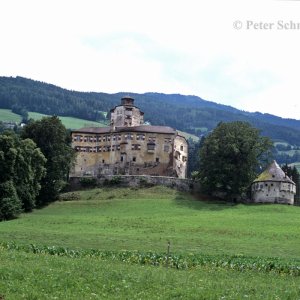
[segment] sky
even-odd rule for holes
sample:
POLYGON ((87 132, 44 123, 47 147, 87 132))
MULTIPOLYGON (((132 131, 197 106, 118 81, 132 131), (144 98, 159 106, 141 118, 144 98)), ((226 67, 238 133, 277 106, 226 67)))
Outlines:
POLYGON ((300 1, 274 0, 247 1, 243 0, 210 1, 192 0, 84 0, 0 0, 0 76, 20 76, 57 85, 70 90, 113 93, 118 92, 129 92, 142 93, 146 92, 175 93, 198 96, 203 99, 232 106, 247 111, 256 111, 272 114, 286 118, 300 119, 300 1))

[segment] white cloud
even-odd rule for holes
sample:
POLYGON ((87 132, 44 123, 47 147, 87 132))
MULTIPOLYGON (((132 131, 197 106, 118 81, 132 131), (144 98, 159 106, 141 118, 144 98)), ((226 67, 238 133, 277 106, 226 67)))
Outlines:
POLYGON ((0 56, 1 76, 23 76, 51 83, 74 90, 110 92, 126 91, 141 92, 151 91, 156 92, 194 94, 206 99, 231 105, 245 110, 269 112, 286 117, 300 118, 300 109, 297 102, 300 95, 297 78, 300 67, 298 38, 300 30, 262 30, 246 29, 247 21, 275 23, 279 20, 298 22, 298 1, 216 1, 208 2, 192 0, 183 1, 175 0, 154 1, 120 0, 105 1, 101 0, 73 1, 43 0, 11 0, 1 2, 0 17, 0 56), (236 20, 241 21, 243 26, 240 30, 234 29, 233 24, 236 20))

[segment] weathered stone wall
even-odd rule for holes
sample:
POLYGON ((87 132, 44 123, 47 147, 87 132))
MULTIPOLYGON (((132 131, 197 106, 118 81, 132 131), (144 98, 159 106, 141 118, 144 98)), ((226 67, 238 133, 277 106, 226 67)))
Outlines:
POLYGON ((69 179, 70 189, 79 189, 83 187, 80 182, 82 178, 95 178, 97 186, 113 185, 123 187, 142 187, 156 185, 161 185, 169 187, 180 191, 198 193, 200 192, 200 185, 199 183, 189 179, 182 179, 178 178, 161 176, 127 175, 105 175, 98 178, 94 177, 73 177, 69 179))
POLYGON ((187 142, 185 138, 179 135, 177 135, 174 140, 174 157, 173 168, 179 178, 186 178, 187 176, 187 168, 188 150, 188 146, 187 142))
POLYGON ((273 203, 290 204, 294 204, 294 195, 296 191, 295 185, 287 182, 271 181, 267 181, 265 182, 257 182, 253 183, 251 189, 252 197, 252 201, 256 203, 273 203))
POLYGON ((176 176, 182 178, 186 178, 186 170, 187 144, 185 139, 172 134, 162 133, 163 134, 146 132, 142 133, 134 133, 129 131, 122 133, 116 133, 87 135, 83 135, 78 138, 78 133, 72 133, 73 146, 77 153, 75 166, 71 172, 70 177, 89 175, 93 176, 102 175, 131 175, 176 176), (175 164, 173 154, 174 138, 177 142, 177 152, 182 154, 177 157, 175 164), (173 167, 174 163, 176 168, 173 167))

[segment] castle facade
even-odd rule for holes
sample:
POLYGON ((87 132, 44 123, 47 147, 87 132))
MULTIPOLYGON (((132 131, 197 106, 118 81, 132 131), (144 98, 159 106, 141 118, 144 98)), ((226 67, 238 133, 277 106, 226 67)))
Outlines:
POLYGON ((92 176, 111 175, 139 175, 168 176, 182 178, 186 178, 187 171, 188 145, 186 139, 178 133, 175 129, 164 126, 160 126, 144 125, 144 114, 139 108, 134 105, 134 99, 128 96, 121 98, 121 104, 115 107, 111 111, 110 127, 88 127, 72 131, 72 146, 77 153, 75 165, 70 175, 71 177, 88 175, 92 176))

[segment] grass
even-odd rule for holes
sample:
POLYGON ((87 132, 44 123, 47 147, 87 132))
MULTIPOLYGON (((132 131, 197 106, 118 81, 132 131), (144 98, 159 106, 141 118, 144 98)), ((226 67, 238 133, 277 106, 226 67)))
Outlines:
POLYGON ((5 121, 20 122, 21 120, 21 116, 12 112, 11 110, 7 109, 0 109, 0 121, 5 121))
POLYGON ((195 200, 190 196, 162 187, 155 187, 150 189, 131 190, 127 188, 113 189, 97 189, 80 192, 81 200, 73 201, 56 202, 41 210, 37 210, 30 214, 24 214, 20 219, 1 223, 0 234, 2 241, 12 241, 23 244, 33 243, 41 245, 50 245, 65 246, 73 248, 91 248, 111 250, 151 250, 161 252, 166 251, 167 241, 171 241, 171 251, 177 253, 193 253, 226 254, 230 255, 237 254, 252 256, 272 256, 288 258, 299 258, 300 246, 299 234, 300 229, 299 207, 276 205, 242 205, 215 204, 195 200))
POLYGON ((298 299, 300 295, 300 277, 296 277, 251 271, 242 272, 215 268, 197 268, 190 270, 177 270, 157 267, 130 265, 119 262, 94 258, 84 258, 76 259, 47 255, 35 254, 18 251, 11 251, 0 249, 0 294, 5 300, 24 299, 149 299, 287 299, 298 299))
POLYGON ((195 135, 181 131, 178 130, 178 133, 183 136, 187 139, 191 138, 194 142, 198 142, 199 141, 199 137, 195 135))
POLYGON ((14 242, 25 247, 13 248, 6 248, 0 244, 0 298, 9 299, 298 299, 300 295, 300 277, 271 271, 267 272, 245 268, 243 262, 250 262, 254 267, 268 257, 279 257, 280 261, 287 265, 291 263, 298 265, 300 248, 299 234, 300 230, 299 207, 279 205, 236 205, 200 201, 193 196, 163 187, 153 187, 142 189, 116 188, 106 188, 81 191, 71 200, 68 194, 64 194, 65 201, 60 201, 28 214, 24 214, 18 219, 0 223, 0 242, 14 242), (59 252, 35 252, 23 250, 30 244, 68 247, 83 253, 89 253, 90 248, 121 253, 125 250, 152 251, 159 253, 166 253, 168 240, 171 242, 171 255, 179 254, 185 257, 202 254, 210 256, 218 263, 198 264, 180 270, 158 266, 143 265, 120 259, 115 259, 115 255, 105 256, 98 255, 60 256, 59 252), (240 265, 232 269, 232 262, 223 267, 222 257, 226 259, 226 255, 235 255, 240 265), (253 263, 250 256, 258 258, 253 263))
MULTIPOLYGON (((102 127, 106 126, 105 124, 98 122, 71 117, 69 117, 59 116, 60 119, 65 126, 66 128, 75 129, 81 128, 84 127, 102 127)), ((42 118, 43 117, 47 116, 47 115, 34 112, 29 112, 29 118, 31 118, 35 120, 38 120, 42 118)))

